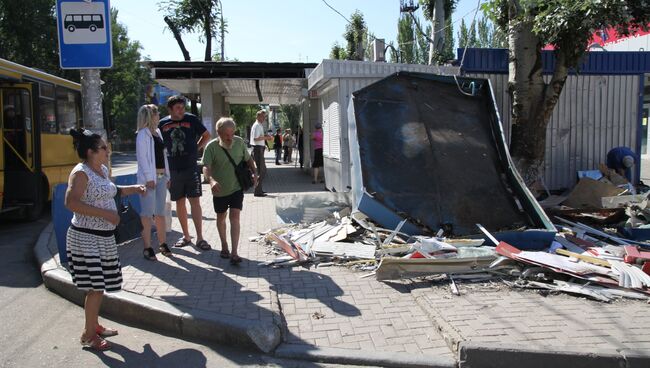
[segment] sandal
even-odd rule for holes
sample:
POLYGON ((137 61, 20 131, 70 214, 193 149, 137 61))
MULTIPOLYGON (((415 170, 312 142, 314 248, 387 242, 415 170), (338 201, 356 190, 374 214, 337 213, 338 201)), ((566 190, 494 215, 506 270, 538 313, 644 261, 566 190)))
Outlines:
POLYGON ((242 258, 236 255, 237 256, 233 256, 230 260, 230 264, 233 265, 237 265, 242 262, 242 258))
POLYGON ((170 249, 166 243, 162 243, 159 247, 159 252, 165 256, 167 257, 171 257, 172 255, 172 253, 170 249))
POLYGON ((103 326, 99 325, 98 325, 96 329, 96 333, 101 337, 110 337, 118 335, 118 331, 116 329, 112 328, 107 328, 103 326))
POLYGON ((109 350, 111 348, 111 344, 98 335, 94 335, 93 337, 88 340, 84 340, 82 335, 81 339, 80 337, 80 342, 83 347, 96 350, 101 351, 109 350))
POLYGON ((228 249, 223 249, 225 250, 221 250, 220 255, 220 257, 225 259, 230 258, 230 253, 228 249))
POLYGON ((156 257, 153 249, 149 247, 150 248, 145 248, 143 251, 144 258, 151 261, 155 261, 157 259, 156 257))
POLYGON ((178 248, 188 246, 192 244, 191 240, 190 239, 180 238, 173 246, 178 248))
POLYGON ((198 242, 197 243, 196 245, 200 250, 205 251, 211 250, 211 247, 207 241, 203 240, 202 240, 198 242))

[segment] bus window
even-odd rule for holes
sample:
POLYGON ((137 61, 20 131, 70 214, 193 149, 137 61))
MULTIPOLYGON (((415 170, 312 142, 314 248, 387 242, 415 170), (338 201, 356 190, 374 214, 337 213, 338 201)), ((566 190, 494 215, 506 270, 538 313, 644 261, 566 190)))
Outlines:
POLYGON ((55 90, 53 85, 43 83, 39 83, 40 101, 40 113, 41 133, 57 133, 57 124, 56 120, 54 103, 55 95, 55 90))
POLYGON ((90 22, 91 20, 91 16, 89 15, 83 15, 83 21, 86 22, 90 22))
POLYGON ((92 20, 96 22, 101 22, 102 20, 102 16, 100 15, 92 15, 92 20))
POLYGON ((82 16, 78 15, 74 15, 73 18, 75 22, 81 22, 82 20, 82 16))
POLYGON ((77 118, 76 97, 75 92, 59 87, 56 92, 57 116, 57 120, 59 124, 59 132, 62 134, 69 134, 70 129, 75 128, 77 123, 78 116, 77 118))
POLYGON ((55 96, 54 87, 53 85, 44 83, 40 83, 39 86, 40 96, 46 98, 50 99, 54 99, 55 96))
POLYGON ((40 103, 40 111, 41 131, 44 133, 57 133, 57 127, 55 113, 54 105, 54 101, 52 100, 41 98, 40 103))

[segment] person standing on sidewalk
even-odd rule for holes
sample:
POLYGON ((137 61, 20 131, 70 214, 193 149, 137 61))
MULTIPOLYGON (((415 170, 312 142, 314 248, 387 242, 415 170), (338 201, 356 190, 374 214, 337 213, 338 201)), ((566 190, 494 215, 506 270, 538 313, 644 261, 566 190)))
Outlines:
POLYGON ((137 181, 147 187, 147 192, 141 196, 141 207, 140 216, 143 227, 142 236, 144 245, 143 256, 149 260, 156 260, 155 252, 151 246, 151 238, 152 216, 155 220, 159 251, 165 256, 173 255, 166 242, 165 205, 170 173, 161 133, 158 128, 159 116, 157 105, 150 104, 141 106, 138 112, 137 119, 138 131, 136 139, 137 181))
POLYGON ((240 232, 240 214, 243 207, 244 194, 235 171, 235 166, 245 161, 253 174, 253 183, 257 181, 256 169, 255 164, 246 147, 243 139, 235 135, 236 124, 230 117, 222 117, 217 121, 215 129, 219 137, 213 140, 206 146, 202 161, 204 169, 204 174, 209 180, 213 198, 214 209, 217 216, 217 227, 221 243, 221 250, 220 257, 229 258, 232 265, 240 264, 241 260, 238 254, 238 247, 240 232), (226 229, 226 216, 229 216, 232 251, 229 252, 226 229))
POLYGON ((108 168, 109 160, 109 150, 106 142, 99 135, 83 129, 71 129, 70 134, 73 138, 73 143, 78 156, 82 161, 73 168, 69 176, 64 202, 66 208, 74 213, 66 237, 66 251, 73 282, 79 289, 87 292, 84 305, 85 319, 85 327, 79 341, 83 347, 98 350, 107 350, 112 346, 103 338, 118 335, 118 330, 106 328, 99 324, 98 316, 104 292, 115 292, 121 290, 122 278, 121 267, 114 235, 114 231, 120 220, 116 204, 115 197, 119 190, 123 195, 142 194, 147 191, 144 185, 117 186, 110 180, 108 168))
POLYGON ((280 133, 280 129, 276 130, 276 134, 274 136, 274 142, 275 160, 275 164, 277 165, 281 165, 280 161, 282 152, 282 137, 280 133))
MULTIPOLYGON (((312 134, 312 138, 314 150, 314 154, 312 164, 313 177, 312 184, 316 184, 319 180, 319 170, 323 165, 323 135, 322 126, 319 122, 315 125, 315 129, 312 134)), ((324 180, 320 180, 321 184, 324 180)))
POLYGON ((258 180, 256 186, 255 184, 254 196, 259 197, 263 197, 267 195, 263 190, 263 186, 262 184, 266 174, 266 168, 264 156, 266 145, 266 141, 273 140, 272 136, 265 134, 263 123, 266 117, 266 111, 262 110, 259 110, 256 115, 256 120, 251 129, 251 134, 250 143, 253 148, 252 156, 258 170, 258 180))
POLYGON ((169 97, 167 104, 170 115, 160 120, 159 126, 166 148, 170 173, 170 184, 169 189, 172 201, 176 202, 176 211, 184 235, 174 246, 181 247, 192 244, 188 226, 188 218, 186 204, 186 197, 190 203, 192 217, 196 232, 197 238, 196 246, 201 250, 207 251, 211 249, 210 245, 203 239, 202 228, 202 211, 200 203, 200 198, 202 194, 200 174, 197 165, 198 151, 204 148, 210 138, 210 134, 196 116, 185 112, 186 99, 182 96, 178 95, 169 97))
POLYGON ((299 157, 299 161, 300 167, 302 170, 304 165, 303 161, 303 157, 304 151, 303 152, 304 147, 303 138, 303 129, 301 125, 298 130, 296 138, 297 142, 297 146, 299 157))

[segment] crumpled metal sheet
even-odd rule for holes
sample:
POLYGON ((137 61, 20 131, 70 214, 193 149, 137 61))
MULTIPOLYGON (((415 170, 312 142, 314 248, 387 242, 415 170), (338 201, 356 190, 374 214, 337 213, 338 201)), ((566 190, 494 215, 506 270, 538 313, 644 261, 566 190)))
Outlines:
POLYGON ((442 228, 457 236, 477 234, 476 224, 480 223, 493 233, 527 227, 553 231, 554 227, 513 170, 504 139, 489 82, 482 79, 458 78, 458 86, 453 77, 401 72, 388 77, 354 93, 349 111, 351 150, 353 158, 353 205, 384 227, 393 228, 401 217, 409 219, 405 232, 415 233, 428 230, 434 232, 442 228), (460 88, 475 95, 471 96, 460 92, 460 88))

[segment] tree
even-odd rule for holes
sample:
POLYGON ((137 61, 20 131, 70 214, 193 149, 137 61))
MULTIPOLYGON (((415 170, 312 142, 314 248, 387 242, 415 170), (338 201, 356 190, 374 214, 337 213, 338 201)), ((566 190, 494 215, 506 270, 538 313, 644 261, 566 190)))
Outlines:
POLYGON ((446 44, 445 40, 446 34, 443 30, 444 25, 447 24, 447 20, 450 19, 458 0, 419 0, 425 18, 432 23, 429 40, 430 44, 428 64, 433 64, 434 60, 438 60, 443 59, 442 55, 446 44))
POLYGON ((492 43, 492 34, 490 24, 487 17, 482 17, 478 23, 478 37, 476 47, 481 48, 487 48, 491 47, 492 43))
POLYGON ((0 57, 20 64, 39 69, 49 73, 79 82, 78 70, 60 70, 56 33, 55 0, 28 0, 22 1, 0 0, 0 57))
MULTIPOLYGON (((416 36, 416 64, 422 64, 427 65, 429 61, 429 56, 430 44, 426 35, 431 34, 431 25, 428 23, 422 33, 418 31, 415 32, 416 36)), ((447 38, 445 38, 445 42, 447 42, 447 38)))
POLYGON ((419 51, 417 48, 415 36, 415 26, 412 18, 405 14, 402 14, 398 21, 397 42, 401 56, 399 62, 411 64, 418 62, 416 60, 417 56, 415 52, 419 51))
POLYGON ((465 23, 464 19, 462 19, 461 22, 458 35, 459 43, 459 48, 463 48, 468 47, 469 33, 468 27, 465 23))
POLYGON ((300 122, 301 109, 300 105, 282 105, 280 109, 281 114, 280 115, 280 120, 282 128, 291 128, 293 132, 296 132, 300 122))
POLYGON ((184 55, 185 60, 191 60, 182 40, 181 33, 192 33, 197 32, 201 35, 200 39, 206 46, 203 60, 208 61, 212 60, 212 40, 219 34, 223 45, 224 40, 222 39, 225 32, 226 23, 223 19, 220 3, 220 0, 166 0, 158 3, 159 9, 165 11, 165 21, 170 29, 173 33, 184 55))
POLYGON ((555 0, 551 1, 503 0, 492 0, 484 5, 484 11, 495 20, 499 27, 508 34, 509 62, 509 88, 512 104, 512 116, 511 151, 515 164, 526 183, 530 186, 542 177, 546 142, 546 128, 564 85, 570 68, 577 66, 581 58, 585 53, 593 31, 608 25, 616 27, 620 34, 629 34, 641 29, 646 29, 650 19, 650 8, 647 1, 631 1, 555 0), (550 82, 545 83, 542 72, 541 50, 544 45, 554 46, 555 65, 550 82))
POLYGON ((347 43, 345 50, 348 60, 364 60, 367 41, 367 30, 365 21, 363 15, 359 10, 357 10, 350 16, 350 23, 346 25, 346 29, 343 36, 347 43))
POLYGON ((453 27, 452 18, 451 16, 446 19, 445 39, 445 43, 441 57, 439 61, 442 62, 446 62, 455 59, 456 51, 455 53, 454 44, 453 27))
POLYGON ((338 42, 335 42, 332 47, 331 51, 330 52, 330 59, 343 60, 347 59, 347 55, 345 49, 340 46, 338 42))
POLYGON ((145 87, 152 82, 149 71, 139 63, 141 59, 141 46, 139 42, 130 40, 125 27, 117 21, 118 12, 114 7, 111 11, 111 26, 113 50, 113 68, 102 70, 102 80, 105 82, 102 87, 104 98, 105 114, 110 126, 117 130, 119 135, 124 138, 133 137, 136 130, 137 110, 144 100, 145 87))

